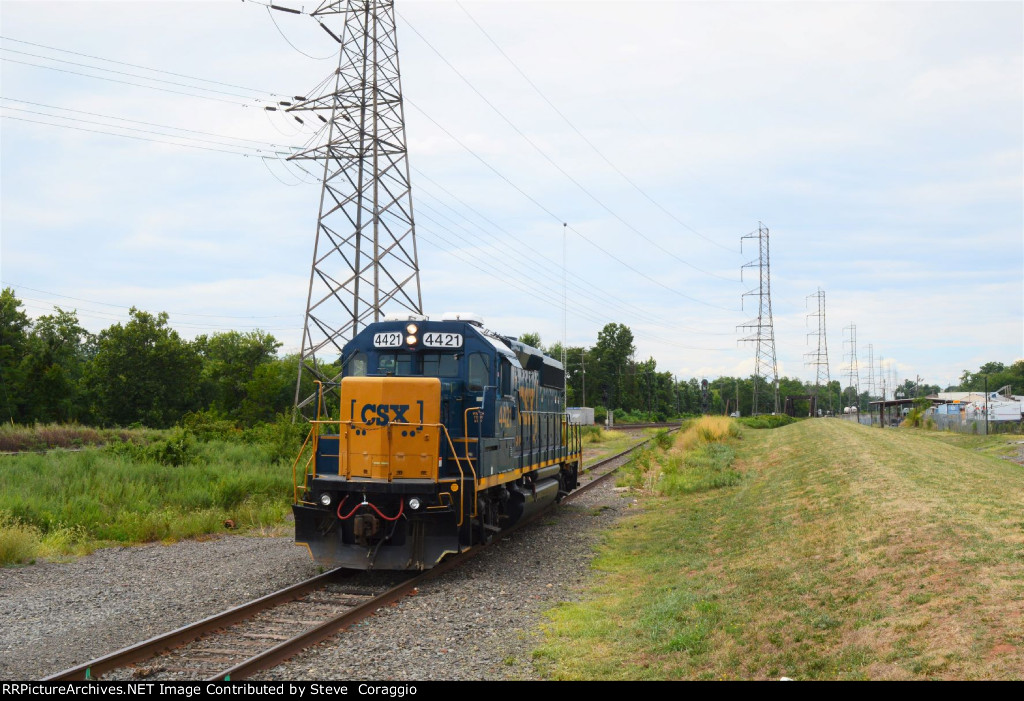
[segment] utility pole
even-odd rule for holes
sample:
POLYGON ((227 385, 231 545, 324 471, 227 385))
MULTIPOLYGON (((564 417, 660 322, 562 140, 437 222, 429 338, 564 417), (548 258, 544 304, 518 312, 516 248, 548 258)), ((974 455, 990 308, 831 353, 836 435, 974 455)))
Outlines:
MULTIPOLYGON (((563 222, 563 311, 563 332, 561 360, 563 371, 567 373, 567 284, 566 280, 567 266, 567 222, 563 222)), ((563 382, 563 413, 567 408, 567 382, 563 382)))
POLYGON ((295 395, 295 414, 315 400, 316 394, 301 396, 303 375, 326 382, 337 382, 340 370, 327 367, 327 356, 340 355, 344 344, 369 323, 379 321, 385 313, 423 314, 400 75, 394 3, 387 0, 322 0, 310 14, 339 45, 338 66, 319 94, 298 99, 286 109, 298 121, 320 127, 321 142, 289 157, 291 161, 323 161, 322 183, 295 395))
POLYGON ((751 331, 750 335, 738 341, 755 343, 755 364, 752 415, 759 414, 759 385, 764 383, 769 372, 772 378, 773 410, 776 414, 779 410, 778 377, 770 291, 770 266, 769 229, 760 222, 756 233, 751 233, 741 237, 741 252, 743 240, 756 239, 758 243, 758 258, 741 266, 741 281, 743 270, 747 268, 757 268, 759 275, 759 286, 743 294, 741 299, 745 300, 746 296, 756 296, 758 300, 758 317, 738 326, 736 330, 745 329, 751 331))
POLYGON ((585 366, 585 349, 581 349, 582 383, 582 395, 583 401, 582 406, 586 407, 586 397, 585 374, 586 371, 585 366))
POLYGON ((808 319, 813 318, 817 320, 817 331, 809 333, 806 337, 817 336, 817 350, 806 354, 806 364, 816 367, 815 391, 815 404, 817 404, 818 395, 823 382, 829 397, 829 412, 834 413, 830 388, 830 372, 827 346, 825 300, 825 291, 819 288, 816 293, 808 296, 807 299, 816 298, 816 311, 807 315, 808 319))

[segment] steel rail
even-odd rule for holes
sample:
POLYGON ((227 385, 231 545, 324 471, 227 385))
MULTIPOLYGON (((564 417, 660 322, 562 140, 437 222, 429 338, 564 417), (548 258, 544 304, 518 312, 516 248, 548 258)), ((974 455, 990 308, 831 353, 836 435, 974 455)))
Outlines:
POLYGON ((474 546, 458 554, 445 558, 441 563, 399 584, 380 595, 321 624, 254 656, 208 679, 207 681, 228 681, 234 679, 243 679, 256 672, 274 667, 304 650, 371 616, 380 609, 410 594, 425 582, 460 566, 483 551, 483 546, 474 546))
POLYGON ((68 681, 93 679, 107 671, 151 658, 166 650, 191 642, 210 632, 252 617, 260 612, 295 599, 322 587, 330 581, 339 577, 352 576, 355 572, 350 570, 336 569, 288 587, 255 600, 142 642, 122 649, 78 666, 70 668, 47 677, 43 681, 68 681))

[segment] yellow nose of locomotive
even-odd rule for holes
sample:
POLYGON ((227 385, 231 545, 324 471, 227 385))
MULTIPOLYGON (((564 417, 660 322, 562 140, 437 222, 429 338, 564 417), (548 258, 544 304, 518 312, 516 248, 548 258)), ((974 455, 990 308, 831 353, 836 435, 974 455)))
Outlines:
POLYGON ((394 479, 437 479, 440 438, 440 406, 441 386, 439 378, 421 377, 347 377, 342 379, 341 400, 340 473, 351 478, 394 479))

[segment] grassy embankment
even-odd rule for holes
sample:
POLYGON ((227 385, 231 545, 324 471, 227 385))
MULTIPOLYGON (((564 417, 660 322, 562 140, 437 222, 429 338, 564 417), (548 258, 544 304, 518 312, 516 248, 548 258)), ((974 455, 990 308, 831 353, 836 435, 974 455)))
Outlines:
POLYGON ((802 422, 771 431, 742 430, 742 436, 702 442, 687 450, 682 435, 669 450, 651 455, 646 471, 640 462, 627 481, 643 489, 640 512, 623 520, 601 547, 592 584, 582 603, 565 604, 552 611, 545 644, 534 653, 535 665, 555 679, 669 679, 762 678, 831 679, 1020 678, 1024 673, 1024 467, 990 456, 998 444, 990 438, 875 429, 828 419, 802 422), (659 468, 665 478, 651 476, 659 468))
POLYGON ((248 530, 273 528, 282 525, 291 501, 291 459, 297 451, 291 426, 269 424, 250 431, 131 431, 124 443, 115 436, 107 446, 0 457, 0 565, 31 562, 38 558, 85 554, 102 545, 181 539, 226 531, 226 527, 248 530))

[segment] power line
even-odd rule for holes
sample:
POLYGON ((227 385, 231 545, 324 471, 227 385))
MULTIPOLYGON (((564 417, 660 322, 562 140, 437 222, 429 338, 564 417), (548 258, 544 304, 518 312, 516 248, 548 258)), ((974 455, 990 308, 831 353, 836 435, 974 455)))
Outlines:
MULTIPOLYGON (((406 96, 405 101, 413 107, 449 137, 515 190, 555 220, 561 223, 564 219, 559 217, 551 210, 516 184, 449 131, 406 96)), ((661 287, 683 298, 703 305, 728 311, 735 311, 735 310, 700 300, 671 288, 643 273, 597 244, 572 227, 567 227, 589 245, 593 246, 617 263, 626 267, 636 274, 661 287)))
POLYGON ((250 100, 249 96, 212 88, 208 88, 200 86, 163 79, 144 76, 108 68, 86 64, 80 62, 51 57, 0 47, 0 51, 4 51, 34 58, 62 63, 95 70, 156 82, 226 95, 250 100))
POLYGON ((502 48, 458 0, 456 4, 498 51, 530 86, 573 131, 606 163, 638 192, 676 222, 697 236, 727 251, 734 252, 734 250, 709 237, 702 234, 681 220, 674 214, 648 194, 619 168, 588 138, 575 125, 540 89, 502 48))
MULTIPOLYGON (((32 123, 93 133, 114 136, 148 142, 166 144, 214 152, 224 153, 246 157, 259 157, 260 153, 247 153, 184 143, 168 141, 106 131, 53 123, 1 114, 0 118, 32 123)), ((282 152, 277 155, 287 155, 282 152)))
MULTIPOLYGON (((122 309, 139 308, 134 305, 130 306, 70 296, 31 287, 7 280, 0 280, 0 284, 16 289, 22 289, 59 298, 122 309)), ((176 312, 165 312, 175 316, 241 319, 263 319, 286 318, 294 318, 294 315, 252 315, 238 316, 215 314, 203 314, 176 312)))
MULTIPOLYGON (((324 57, 313 56, 299 49, 285 34, 278 24, 271 11, 271 5, 263 5, 266 7, 267 13, 281 37, 296 51, 306 57, 316 60, 326 60, 334 58, 338 55, 334 53, 324 57)), ((263 3, 255 3, 259 5, 263 3)))
POLYGON ((77 52, 0 35, 0 40, 9 41, 83 57, 117 64, 154 72, 225 86, 262 94, 266 94, 276 97, 286 97, 283 95, 260 89, 251 88, 234 84, 163 70, 97 56, 77 52))
POLYGON ((148 85, 112 78, 103 77, 55 67, 36 64, 7 58, 1 59, 2 60, 9 63, 13 63, 60 72, 74 75, 123 84, 202 99, 230 104, 243 107, 249 107, 248 104, 211 96, 201 95, 156 86, 148 85))
POLYGON ((542 157, 600 207, 624 226, 664 253, 670 256, 679 262, 698 272, 732 282, 737 281, 703 269, 680 257, 643 233, 611 208, 558 163, 543 149, 525 133, 499 109, 412 25, 399 13, 403 20, 418 37, 486 104, 542 157))
MULTIPOLYGON (((262 149, 192 136, 182 136, 128 126, 111 125, 101 122, 74 117, 66 117, 28 109, 5 106, 0 106, 0 109, 10 110, 20 112, 81 123, 150 134, 198 142, 238 148, 248 148, 262 154, 262 149)), ((281 148, 280 146, 273 144, 266 144, 273 148, 281 148)), ((110 134, 118 135, 115 131, 110 134)), ((273 153, 284 153, 276 151, 273 153)), ((62 126, 56 124, 52 126, 62 126)))
MULTIPOLYGON (((601 287, 580 275, 573 273, 567 273, 580 282, 572 282, 572 289, 585 292, 589 297, 604 300, 603 304, 621 309, 630 314, 647 319, 651 323, 664 326, 673 330, 708 336, 724 336, 732 334, 700 331, 677 324, 670 325, 663 320, 647 312, 642 308, 619 301, 601 292, 601 287)), ((495 243, 487 245, 497 246, 528 266, 527 276, 536 276, 536 267, 539 262, 547 265, 553 274, 562 272, 561 265, 537 251, 531 251, 536 257, 527 258, 522 252, 505 243, 501 237, 488 232, 481 227, 472 229, 453 220, 421 201, 424 188, 420 186, 420 213, 425 208, 461 228, 469 234, 484 234, 495 243)), ((436 195, 430 194, 432 200, 445 207, 472 226, 473 222, 452 208, 437 200, 436 195)), ((468 244, 468 240, 451 229, 446 229, 468 244)), ((508 231, 488 220, 484 219, 508 235, 508 231)), ((427 177, 427 181, 434 182, 427 177)))
POLYGON ((0 96, 0 100, 41 107, 48 109, 70 112, 112 120, 157 127, 177 131, 181 131, 232 140, 242 141, 274 147, 293 148, 289 146, 247 138, 220 134, 161 124, 115 116, 62 107, 13 98, 0 96))

